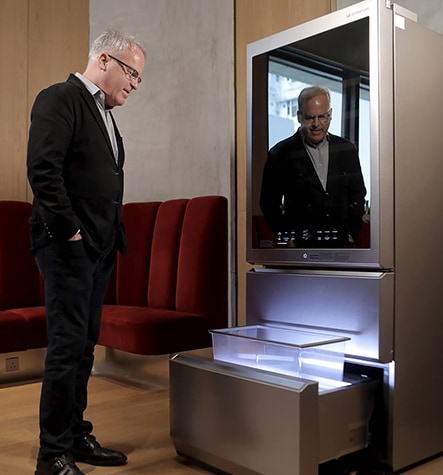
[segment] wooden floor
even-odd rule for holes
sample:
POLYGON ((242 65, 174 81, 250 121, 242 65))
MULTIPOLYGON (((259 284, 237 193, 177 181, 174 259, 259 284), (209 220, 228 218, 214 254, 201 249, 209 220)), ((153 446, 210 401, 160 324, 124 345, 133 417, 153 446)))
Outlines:
MULTIPOLYGON (((129 462, 127 466, 105 468, 79 464, 85 474, 98 475, 157 475, 206 474, 210 473, 182 458, 177 456, 169 436, 169 408, 168 391, 164 389, 138 387, 102 377, 96 376, 91 378, 88 416, 95 424, 95 434, 103 445, 122 450, 129 456, 129 462)), ((34 383, 17 386, 0 388, 0 475, 33 475, 38 447, 38 407, 40 383, 34 383)), ((443 457, 403 473, 409 475, 443 475, 443 457)))

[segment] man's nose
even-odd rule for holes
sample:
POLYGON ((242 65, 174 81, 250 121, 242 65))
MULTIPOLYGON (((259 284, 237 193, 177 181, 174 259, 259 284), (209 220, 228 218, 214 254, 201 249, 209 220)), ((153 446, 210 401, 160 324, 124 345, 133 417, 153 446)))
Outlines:
POLYGON ((137 90, 139 85, 139 83, 137 79, 135 78, 131 78, 130 82, 132 89, 133 89, 137 90))

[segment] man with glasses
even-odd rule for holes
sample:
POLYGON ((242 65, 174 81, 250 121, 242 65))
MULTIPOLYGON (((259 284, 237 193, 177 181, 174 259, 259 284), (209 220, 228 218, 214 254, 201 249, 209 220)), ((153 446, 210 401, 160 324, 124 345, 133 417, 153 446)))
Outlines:
POLYGON ((139 87, 145 61, 145 49, 134 37, 108 29, 92 43, 84 73, 71 74, 66 82, 53 85, 39 93, 32 108, 27 157, 28 177, 34 196, 31 222, 31 246, 44 281, 48 343, 40 402, 40 447, 35 475, 84 475, 75 462, 106 466, 126 464, 128 458, 121 452, 102 447, 92 433, 92 423, 84 419, 87 402, 87 386, 93 365, 95 345, 99 336, 102 305, 117 252, 126 253, 126 237, 121 215, 123 192, 123 174, 124 152, 122 140, 111 112, 113 107, 123 105, 131 93, 139 87))
POLYGON ((355 146, 343 138, 328 133, 332 115, 330 92, 326 87, 312 86, 302 90, 298 98, 298 109, 297 116, 300 126, 294 135, 278 143, 269 151, 263 174, 260 202, 260 206, 264 216, 275 237, 276 244, 280 247, 328 247, 333 248, 354 247, 361 227, 366 193, 358 155, 355 146))

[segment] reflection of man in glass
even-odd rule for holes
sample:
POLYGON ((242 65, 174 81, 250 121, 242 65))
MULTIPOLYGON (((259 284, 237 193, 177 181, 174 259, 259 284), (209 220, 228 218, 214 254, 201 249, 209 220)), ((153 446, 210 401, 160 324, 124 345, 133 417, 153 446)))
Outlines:
POLYGON ((315 86, 303 89, 298 98, 298 109, 297 116, 301 126, 294 135, 280 142, 270 149, 264 170, 260 200, 261 210, 279 245, 291 247, 354 247, 362 222, 366 193, 358 155, 355 146, 350 142, 340 137, 328 133, 332 113, 330 93, 326 88, 315 86))

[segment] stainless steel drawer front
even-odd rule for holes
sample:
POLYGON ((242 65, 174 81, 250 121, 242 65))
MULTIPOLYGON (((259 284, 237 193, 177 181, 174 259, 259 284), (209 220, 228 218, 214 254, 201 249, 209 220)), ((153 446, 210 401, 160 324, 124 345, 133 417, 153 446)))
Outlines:
POLYGON ((353 385, 319 394, 317 382, 272 373, 213 360, 209 355, 210 351, 202 357, 195 352, 175 356, 170 362, 170 412, 171 436, 177 452, 234 475, 317 475, 320 463, 360 449, 366 446, 368 438, 368 424, 371 411, 375 383, 371 382, 353 385))

